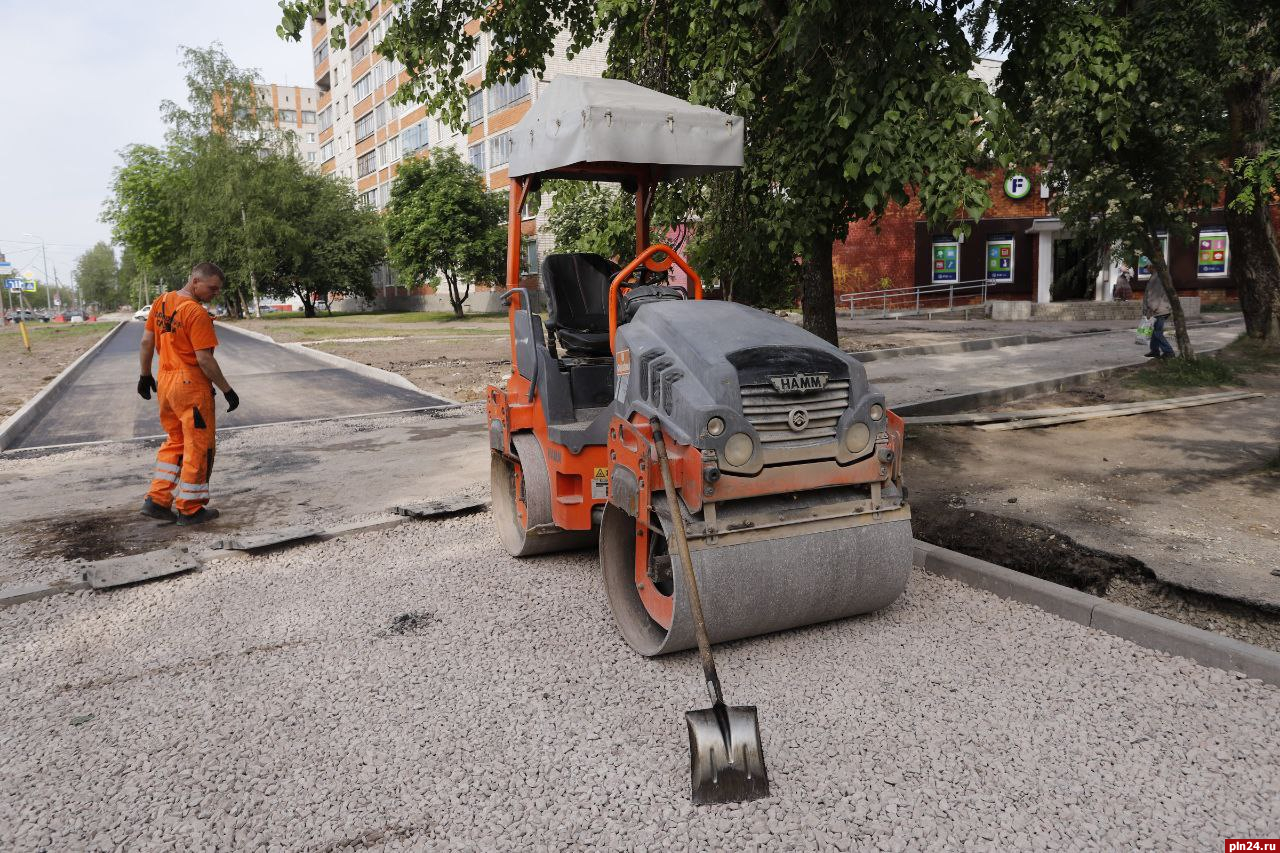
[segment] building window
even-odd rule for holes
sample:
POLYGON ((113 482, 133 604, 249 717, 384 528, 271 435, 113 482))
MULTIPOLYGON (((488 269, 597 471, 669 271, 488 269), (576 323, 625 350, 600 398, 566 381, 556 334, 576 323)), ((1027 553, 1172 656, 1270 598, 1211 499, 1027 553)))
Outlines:
POLYGON ((329 43, 327 39, 313 50, 313 65, 318 66, 328 58, 329 54, 329 43))
POLYGON ((400 136, 395 136, 388 140, 387 145, 387 155, 388 163, 392 163, 400 159, 400 136))
POLYGON ((318 117, 319 121, 319 130, 323 131, 331 127, 333 122, 333 106, 331 105, 320 112, 318 117))
POLYGON ((1013 281, 1015 255, 1014 242, 1014 235, 1010 233, 993 234, 988 237, 987 243, 986 280, 1005 283, 1013 281))
POLYGON ((484 50, 483 35, 477 35, 475 45, 468 59, 466 70, 468 74, 480 68, 483 62, 484 56, 484 50))
POLYGON ((376 151, 371 151, 359 157, 357 161, 357 177, 363 177, 370 174, 376 170, 376 151))
POLYGON ((307 152, 307 161, 313 164, 316 160, 316 153, 312 151, 313 152, 307 152))
POLYGON ((307 143, 312 144, 316 143, 316 134, 313 132, 306 132, 306 139, 307 143))
POLYGON ((471 165, 482 172, 485 172, 485 144, 482 142, 470 146, 468 150, 468 157, 471 165))
POLYGON ((508 164, 512 145, 512 133, 508 131, 492 137, 488 140, 489 146, 489 154, 488 161, 490 169, 508 164))
POLYGON ((370 51, 370 41, 367 36, 351 47, 351 60, 353 65, 369 55, 370 51))
POLYGON ((385 208, 390 200, 391 186, 391 182, 388 181, 380 185, 379 190, 379 208, 385 208))
POLYGON ((334 155, 334 142, 331 141, 324 144, 321 148, 321 160, 326 161, 332 159, 334 155))
POLYGON ((314 125, 317 121, 317 115, 315 111, 303 110, 302 113, 302 123, 305 125, 314 125))
POLYGON ((522 240, 521 253, 521 274, 530 274, 537 273, 539 269, 538 262, 537 242, 535 238, 526 238, 522 240))
POLYGON ((281 123, 296 124, 297 120, 297 114, 295 110, 289 109, 282 109, 278 111, 279 120, 281 123))
POLYGON ((375 108, 375 124, 377 128, 381 128, 385 126, 387 122, 388 112, 386 101, 384 101, 377 104, 375 108))
POLYGON ((355 140, 359 141, 369 136, 375 131, 374 120, 374 113, 370 111, 356 121, 355 128, 355 140))
POLYGON ((402 130, 400 144, 403 154, 408 155, 428 145, 428 124, 425 120, 402 130))
MULTIPOLYGON (((1136 276, 1139 281, 1147 281, 1151 276, 1151 269, 1150 260, 1145 254, 1141 254, 1136 267, 1136 276)), ((1167 232, 1158 232, 1158 238, 1162 251, 1166 266, 1167 267, 1169 263, 1169 237, 1167 232)))
POLYGON ((379 169, 383 168, 388 164, 387 155, 387 147, 386 142, 377 146, 377 165, 379 169))
POLYGON ((379 19, 374 25, 372 29, 370 39, 375 49, 382 42, 386 29, 386 19, 379 19))
POLYGON ((1201 278, 1215 278, 1226 277, 1229 273, 1229 236, 1225 229, 1215 228, 1213 229, 1201 229, 1198 242, 1197 267, 1197 275, 1201 278))
POLYGON ((361 194, 359 197, 361 203, 370 208, 377 208, 378 189, 376 187, 361 194))
POLYGON ((932 244, 932 282, 937 283, 954 283, 958 281, 960 250, 960 243, 948 234, 944 236, 934 236, 932 244))
POLYGON ((373 85, 372 74, 367 73, 355 84, 354 91, 354 97, 357 102, 370 95, 372 91, 373 85))
POLYGON ((490 104, 489 109, 491 113, 504 108, 528 97, 531 89, 531 78, 528 74, 515 83, 500 83, 490 88, 490 104))
POLYGON ((477 90, 468 97, 468 122, 472 124, 479 123, 482 119, 484 114, 483 97, 483 90, 477 90))

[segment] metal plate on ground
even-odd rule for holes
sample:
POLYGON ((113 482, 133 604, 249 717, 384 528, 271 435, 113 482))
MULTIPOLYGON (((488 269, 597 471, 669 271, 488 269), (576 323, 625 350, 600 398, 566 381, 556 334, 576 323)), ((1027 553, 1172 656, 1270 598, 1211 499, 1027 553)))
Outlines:
POLYGON ((220 544, 221 549, 253 552, 282 545, 298 543, 315 538, 323 533, 322 528, 307 526, 294 526, 271 532, 252 534, 223 539, 220 544))
POLYGON ((481 498, 455 496, 443 498, 426 500, 398 505, 392 508, 396 514, 418 519, 434 518, 484 510, 488 507, 488 501, 481 498))
POLYGON ((94 589, 110 588, 197 569, 201 566, 200 560, 182 548, 170 548, 162 550, 92 562, 85 565, 82 574, 83 579, 94 589))

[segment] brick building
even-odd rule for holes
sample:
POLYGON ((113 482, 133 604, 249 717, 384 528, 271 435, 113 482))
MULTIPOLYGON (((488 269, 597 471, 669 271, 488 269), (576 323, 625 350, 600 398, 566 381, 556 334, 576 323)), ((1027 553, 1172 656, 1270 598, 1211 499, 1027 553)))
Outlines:
MULTIPOLYGON (((1099 282, 1089 275, 1093 265, 1085 255, 1087 250, 1048 209, 1049 192, 1036 172, 1025 175, 997 171, 990 176, 992 206, 964 240, 957 240, 948 229, 929 230, 916 203, 890 208, 877 226, 865 221, 851 222, 846 238, 832 248, 837 297, 867 294, 856 301, 861 307, 906 307, 917 299, 914 289, 921 288, 925 304, 940 305, 952 298, 957 305, 976 301, 985 293, 990 299, 1043 302, 1077 299, 1108 300, 1121 269, 1109 263, 1099 282)), ((1221 209, 1204 215, 1195 239, 1187 243, 1162 236, 1166 260, 1176 288, 1182 295, 1198 297, 1205 303, 1237 300, 1237 285, 1232 275, 1230 246, 1221 209)), ((1151 275, 1143 257, 1140 262, 1135 288, 1139 294, 1151 275)), ((1280 208, 1272 208, 1273 219, 1280 229, 1280 208)))

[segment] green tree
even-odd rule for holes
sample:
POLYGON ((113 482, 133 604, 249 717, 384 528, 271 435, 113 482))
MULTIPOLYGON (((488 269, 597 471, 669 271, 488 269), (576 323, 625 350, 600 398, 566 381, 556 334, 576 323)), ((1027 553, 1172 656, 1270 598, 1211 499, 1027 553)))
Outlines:
POLYGON ((100 242, 76 258, 74 270, 76 283, 83 301, 97 303, 102 309, 113 310, 127 300, 127 293, 122 294, 118 268, 114 252, 106 242, 100 242))
POLYGON ((634 256, 635 238, 634 201, 612 185, 575 181, 548 181, 542 188, 542 192, 552 194, 546 225, 556 238, 555 248, 557 252, 589 252, 612 258, 634 256))
POLYGON ((179 170, 170 152, 149 145, 131 145, 120 153, 125 164, 115 170, 110 197, 104 202, 102 220, 112 225, 112 241, 128 250, 140 269, 139 304, 149 304, 149 272, 178 263, 183 255, 182 223, 179 205, 179 170))
MULTIPOLYGON (((1142 253, 1152 260, 1154 275, 1148 286, 1163 287, 1170 301, 1179 350, 1183 357, 1194 358, 1181 307, 1159 244, 1158 232, 1167 231, 1172 239, 1193 240, 1200 216, 1219 200, 1224 173, 1218 153, 1222 135, 1220 93, 1183 69, 1205 67, 1213 46, 1192 36, 1198 16, 1194 3, 1176 8, 1153 4, 1120 5, 1098 0, 1056 9, 1034 28, 1012 13, 1024 0, 1005 0, 1003 25, 1034 36, 1010 38, 1011 52, 1003 67, 1000 91, 1018 123, 1010 126, 1014 142, 1028 162, 1053 162, 1048 179, 1054 190, 1051 207, 1076 234, 1116 248, 1121 257, 1142 253)), ((1045 12, 1038 0, 1025 0, 1027 16, 1045 12)))
MULTIPOLYGON (((402 62, 411 77, 396 98, 419 100, 455 127, 464 126, 464 102, 471 89, 462 73, 481 33, 491 44, 482 86, 543 72, 558 38, 566 35, 570 53, 608 37, 611 74, 745 116, 748 131, 745 199, 753 218, 768 234, 767 248, 773 257, 803 259, 802 296, 806 328, 832 342, 836 340, 832 242, 845 236, 849 219, 880 216, 888 204, 916 197, 931 222, 950 221, 959 209, 979 217, 990 203, 986 183, 968 167, 983 162, 987 123, 974 120, 998 108, 981 84, 967 76, 976 56, 953 4, 902 2, 835 3, 814 0, 785 4, 764 0, 728 4, 675 0, 661 7, 661 27, 654 23, 654 5, 636 0, 513 0, 496 5, 472 2, 411 4, 395 18, 379 51, 402 62), (481 32, 470 36, 464 25, 478 18, 481 32)), ((280 35, 298 39, 309 15, 328 13, 335 45, 344 42, 343 27, 367 18, 367 6, 334 0, 284 0, 280 35)))
POLYGON ((495 272, 501 268, 506 242, 504 223, 506 216, 505 194, 486 192, 480 172, 462 161, 454 149, 436 149, 430 158, 412 158, 401 163, 384 219, 391 260, 398 274, 420 287, 439 275, 444 278, 455 315, 460 319, 473 282, 486 279, 495 280, 495 272))

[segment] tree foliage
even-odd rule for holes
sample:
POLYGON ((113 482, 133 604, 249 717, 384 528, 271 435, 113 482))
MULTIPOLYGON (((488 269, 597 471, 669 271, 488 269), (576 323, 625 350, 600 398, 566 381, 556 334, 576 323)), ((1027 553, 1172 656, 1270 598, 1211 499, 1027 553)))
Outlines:
POLYGON ((500 281, 506 245, 506 195, 486 192, 481 174, 451 149, 437 149, 430 158, 413 158, 402 161, 384 219, 391 261, 398 274, 416 286, 429 285, 438 275, 444 278, 455 315, 460 318, 474 281, 500 281))
MULTIPOLYGON (((464 105, 470 90, 463 73, 478 38, 464 29, 475 18, 491 44, 482 86, 543 72, 558 37, 567 38, 570 55, 608 36, 610 74, 745 116, 747 129, 747 171, 740 193, 703 195, 692 214, 705 218, 705 205, 720 199, 746 205, 753 233, 765 234, 768 251, 777 259, 802 258, 806 269, 803 303, 807 329, 835 341, 831 242, 844 236, 850 219, 881 215, 888 204, 915 196, 931 221, 949 221, 959 209, 978 216, 990 204, 985 183, 968 168, 982 161, 986 123, 974 121, 996 107, 981 84, 967 76, 975 55, 953 5, 887 0, 865 3, 831 3, 820 0, 783 4, 767 0, 728 3, 676 0, 660 8, 637 0, 513 0, 496 5, 474 0, 441 3, 416 3, 401 10, 378 50, 402 62, 411 78, 396 97, 420 100, 454 127, 464 127, 464 105)), ((345 29, 367 18, 367 6, 332 0, 284 0, 280 35, 298 39, 309 15, 328 16, 335 46, 343 44, 345 29)))
POLYGON ((77 258, 74 269, 76 284, 83 301, 96 303, 104 310, 114 310, 128 301, 127 291, 123 291, 119 278, 119 271, 114 252, 109 244, 100 241, 77 258))
POLYGON ((186 281, 186 272, 196 261, 213 260, 228 274, 221 299, 240 317, 250 301, 251 276, 261 283, 261 292, 282 298, 298 296, 308 316, 334 291, 372 297, 371 271, 386 254, 377 215, 361 206, 350 188, 338 178, 312 173, 295 157, 290 137, 258 126, 252 86, 257 72, 238 69, 217 44, 207 50, 184 48, 189 103, 185 107, 167 101, 161 108, 168 127, 166 147, 132 146, 124 151, 102 217, 113 225, 113 236, 146 277, 171 285, 186 281))

